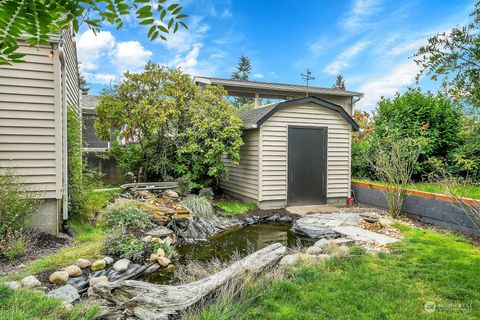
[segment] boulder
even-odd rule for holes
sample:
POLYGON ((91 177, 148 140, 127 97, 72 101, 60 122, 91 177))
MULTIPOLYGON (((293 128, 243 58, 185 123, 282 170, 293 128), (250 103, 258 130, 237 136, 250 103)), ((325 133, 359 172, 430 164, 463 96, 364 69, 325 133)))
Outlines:
POLYGON ((96 271, 104 269, 106 266, 106 261, 103 259, 99 259, 101 260, 96 260, 96 261, 92 263, 91 268, 92 271, 96 271))
POLYGON ((24 278, 20 281, 22 287, 29 288, 34 288, 39 287, 41 286, 41 282, 34 276, 32 275, 24 278))
POLYGON ((114 263, 114 259, 112 257, 106 256, 102 259, 105 260, 106 264, 109 265, 113 264, 114 263))
POLYGON ((178 198, 179 196, 180 195, 176 192, 172 190, 165 190, 163 194, 170 198, 178 198))
POLYGON ((108 281, 108 280, 107 276, 101 276, 97 277, 93 277, 89 279, 89 284, 91 287, 99 283, 107 283, 108 281))
POLYGON ((142 241, 146 243, 147 243, 151 242, 153 237, 149 235, 147 235, 143 237, 142 236, 141 241, 142 241))
POLYGON ((171 260, 165 257, 158 257, 157 261, 160 266, 163 267, 167 267, 171 262, 171 260))
POLYGON ((87 259, 83 259, 81 258, 77 260, 76 265, 82 269, 88 268, 90 267, 92 263, 87 259))
POLYGON ((47 293, 47 296, 50 297, 61 299, 66 303, 71 303, 76 301, 81 298, 76 288, 70 284, 67 284, 63 286, 53 290, 47 293))
POLYGON ((78 277, 82 275, 83 273, 81 269, 81 268, 76 265, 69 265, 71 266, 67 266, 64 270, 65 271, 68 273, 69 277, 78 277))
POLYGON ((279 265, 284 266, 291 266, 296 264, 299 262, 299 258, 298 254, 291 254, 285 256, 280 260, 279 265))
POLYGON ((113 269, 116 271, 121 273, 126 271, 130 265, 131 261, 127 259, 120 259, 113 265, 113 269))
POLYGON ((156 253, 159 257, 164 257, 165 255, 165 251, 161 248, 159 248, 156 253))
POLYGON ((64 285, 68 282, 69 276, 68 272, 66 271, 55 271, 50 275, 49 280, 50 282, 55 284, 64 285))
POLYGON ((8 281, 10 282, 5 282, 5 285, 10 288, 13 289, 19 289, 23 286, 22 285, 20 282, 16 281, 8 281))
POLYGON ((163 226, 159 226, 146 232, 147 237, 148 235, 152 237, 162 238, 173 235, 173 231, 163 226))
POLYGON ((306 254, 311 255, 317 256, 323 253, 323 249, 320 247, 313 246, 308 248, 307 247, 306 254))

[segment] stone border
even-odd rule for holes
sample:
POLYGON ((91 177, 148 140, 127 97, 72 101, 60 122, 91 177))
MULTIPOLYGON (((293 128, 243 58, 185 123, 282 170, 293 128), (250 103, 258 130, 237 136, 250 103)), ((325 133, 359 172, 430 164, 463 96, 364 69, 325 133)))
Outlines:
MULTIPOLYGON (((480 235, 480 231, 475 225, 471 218, 467 215, 458 202, 453 196, 425 192, 414 190, 407 190, 402 208, 402 212, 415 219, 428 223, 457 230, 471 234, 480 235)), ((388 187, 376 184, 362 182, 352 181, 352 188, 356 201, 362 203, 382 208, 388 208, 387 202, 384 194, 388 187)), ((465 202, 471 205, 475 205, 480 206, 480 202, 473 199, 465 199, 465 202)))

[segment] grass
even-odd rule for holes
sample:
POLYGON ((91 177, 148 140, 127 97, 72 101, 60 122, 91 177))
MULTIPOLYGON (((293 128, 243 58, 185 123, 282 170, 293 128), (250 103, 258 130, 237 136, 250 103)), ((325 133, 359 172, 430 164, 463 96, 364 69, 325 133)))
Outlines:
POLYGON ((233 216, 257 209, 257 205, 252 203, 249 203, 237 200, 222 199, 214 202, 214 204, 225 212, 225 215, 229 216, 233 216))
POLYGON ((62 301, 58 299, 47 298, 44 293, 26 290, 13 290, 0 285, 0 288, 0 319, 24 320, 22 319, 41 320, 55 320, 59 319, 72 320, 85 320, 94 319, 98 311, 95 307, 88 306, 84 303, 76 304, 72 310, 66 310, 63 305, 62 301))
MULTIPOLYGON (((427 192, 442 194, 449 194, 448 188, 444 184, 440 183, 428 182, 419 182, 413 183, 408 185, 409 190, 410 189, 427 192)), ((461 186, 461 190, 459 190, 459 193, 462 193, 462 196, 475 199, 480 199, 480 185, 467 185, 465 186, 461 186)), ((372 180, 362 179, 353 179, 356 181, 377 184, 384 185, 387 183, 372 180)))
POLYGON ((204 308, 188 319, 223 319, 222 314, 235 314, 237 319, 386 319, 480 319, 480 248, 470 244, 463 238, 452 235, 446 235, 410 227, 400 227, 406 239, 392 246, 392 253, 374 256, 368 255, 358 248, 353 248, 347 257, 330 259, 324 264, 303 264, 289 270, 285 278, 260 285, 252 284, 246 287, 241 294, 227 299, 221 298, 216 302, 204 308), (436 310, 432 313, 425 312, 425 303, 430 301, 436 303, 436 310))

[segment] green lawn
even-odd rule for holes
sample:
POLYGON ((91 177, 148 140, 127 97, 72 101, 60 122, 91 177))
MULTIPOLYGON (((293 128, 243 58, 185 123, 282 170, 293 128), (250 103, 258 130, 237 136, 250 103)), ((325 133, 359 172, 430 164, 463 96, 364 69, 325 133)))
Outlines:
MULTIPOLYGON (((416 182, 418 183, 413 183, 408 186, 409 190, 410 189, 427 192, 443 194, 449 194, 449 191, 445 184, 440 183, 426 182, 416 182)), ((461 186, 461 190, 459 190, 459 195, 469 198, 480 199, 480 185, 467 185, 461 186)), ((352 180, 362 182, 385 185, 385 183, 377 181, 370 180, 364 179, 356 179, 356 178, 352 180)))
POLYGON ((333 258, 323 264, 311 265, 306 264, 290 269, 286 278, 261 285, 249 285, 239 297, 222 299, 204 308, 199 314, 189 317, 189 319, 228 319, 228 315, 236 314, 236 319, 401 319, 480 319, 480 248, 470 244, 460 237, 451 235, 444 235, 409 227, 401 227, 405 237, 403 241, 392 246, 392 253, 375 256, 368 255, 358 248, 353 248, 349 256, 342 258, 333 258), (435 302, 437 309, 432 313, 426 312, 424 306, 427 301, 435 302))
POLYGON ((223 210, 227 216, 232 216, 244 213, 251 210, 257 209, 257 205, 252 203, 243 202, 243 201, 236 200, 220 199, 222 200, 217 200, 214 202, 214 206, 215 205, 223 210))

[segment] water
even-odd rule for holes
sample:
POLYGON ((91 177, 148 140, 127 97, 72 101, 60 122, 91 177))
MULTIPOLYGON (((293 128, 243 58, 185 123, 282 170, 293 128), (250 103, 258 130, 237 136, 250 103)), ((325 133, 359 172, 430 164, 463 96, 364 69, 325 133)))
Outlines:
MULTIPOLYGON (((213 258, 218 258, 224 261, 228 261, 233 253, 238 252, 243 257, 254 251, 261 249, 273 243, 281 243, 287 247, 291 247, 312 242, 311 239, 299 236, 290 231, 291 223, 272 222, 268 223, 257 224, 230 230, 210 237, 208 241, 194 244, 187 244, 177 247, 179 255, 174 263, 177 265, 186 263, 189 261, 196 261, 203 262, 211 260, 213 258)), ((160 270, 149 275, 142 276, 141 280, 153 283, 162 284, 174 284, 173 271, 166 271, 160 270)))

